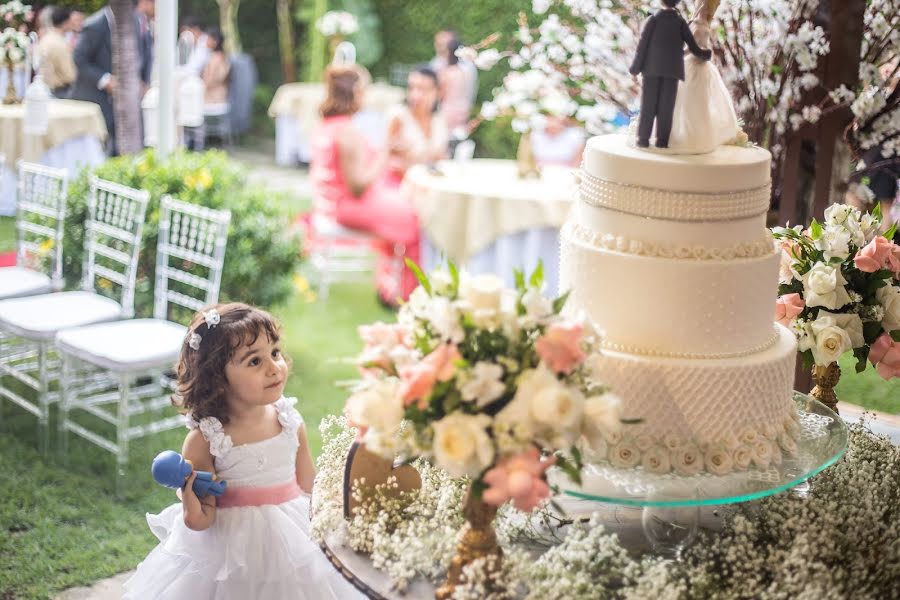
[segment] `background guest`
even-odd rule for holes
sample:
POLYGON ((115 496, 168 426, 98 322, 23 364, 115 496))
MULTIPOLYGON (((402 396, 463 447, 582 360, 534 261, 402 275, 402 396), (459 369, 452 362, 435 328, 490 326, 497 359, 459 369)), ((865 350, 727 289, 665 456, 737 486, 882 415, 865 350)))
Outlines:
POLYGON ((207 46, 207 54, 208 58, 202 70, 202 79, 205 85, 204 104, 220 106, 228 102, 228 83, 230 72, 230 62, 223 49, 223 34, 216 26, 208 29, 204 36, 207 46))
POLYGON ((532 147, 536 162, 540 165, 548 165, 552 164, 577 167, 580 163, 585 143, 585 133, 582 128, 571 125, 566 119, 548 115, 531 133, 532 147))
POLYGON ((188 16, 183 19, 181 28, 182 32, 188 32, 192 35, 194 45, 193 50, 185 66, 187 71, 200 77, 210 57, 211 47, 208 41, 208 35, 204 32, 202 24, 198 18, 192 16, 188 16))
MULTIPOLYGON (((430 63, 431 68, 440 75, 440 73, 448 63, 448 55, 450 43, 455 40, 458 44, 462 44, 460 38, 456 31, 451 29, 445 29, 436 33, 434 39, 435 56, 430 63)), ((478 69, 474 63, 460 59, 458 63, 466 75, 470 107, 474 105, 476 100, 478 83, 478 69)))
POLYGON ((73 49, 68 43, 64 36, 70 22, 71 10, 65 7, 55 7, 51 14, 51 27, 42 30, 36 51, 39 61, 39 72, 43 80, 57 98, 62 98, 68 95, 70 86, 75 80, 77 72, 73 56, 73 49))
MULTIPOLYGON (((361 107, 367 79, 357 65, 330 65, 325 72, 326 98, 320 109, 322 120, 311 136, 310 179, 314 194, 314 213, 330 218, 346 227, 370 232, 383 240, 379 253, 377 282, 393 282, 378 289, 379 298, 390 305, 398 301, 397 295, 407 297, 416 284, 413 275, 402 266, 401 282, 387 275, 394 271, 395 257, 400 255, 419 262, 419 228, 417 216, 410 202, 387 183, 385 172, 389 154, 385 151, 376 151, 351 119, 361 107)), ((398 145, 397 131, 388 131, 387 147, 398 145)))
POLYGON ((66 40, 73 49, 76 45, 78 36, 82 30, 85 18, 84 13, 78 10, 71 10, 67 31, 65 33, 66 40))
POLYGON ((439 73, 441 108, 449 130, 454 137, 463 138, 467 126, 472 106, 470 99, 470 91, 467 76, 456 55, 456 51, 460 46, 459 40, 451 39, 447 47, 446 59, 447 64, 439 73))

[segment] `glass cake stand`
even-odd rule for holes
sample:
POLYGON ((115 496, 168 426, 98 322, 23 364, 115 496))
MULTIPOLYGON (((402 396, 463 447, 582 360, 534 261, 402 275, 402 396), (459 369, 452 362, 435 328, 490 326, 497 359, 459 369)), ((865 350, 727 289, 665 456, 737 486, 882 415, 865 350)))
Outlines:
POLYGON ((756 500, 794 488, 799 495, 805 493, 807 480, 833 464, 842 456, 848 445, 847 426, 838 415, 810 396, 795 392, 794 398, 800 418, 801 431, 795 456, 783 455, 782 463, 764 470, 756 469, 734 472, 724 476, 715 476, 704 473, 693 476, 655 475, 641 469, 618 469, 607 463, 585 465, 581 485, 574 484, 558 471, 550 479, 564 495, 587 502, 580 503, 585 509, 592 503, 614 504, 642 508, 642 524, 645 537, 655 551, 665 555, 676 555, 693 540, 699 527, 701 506, 715 506, 756 500))

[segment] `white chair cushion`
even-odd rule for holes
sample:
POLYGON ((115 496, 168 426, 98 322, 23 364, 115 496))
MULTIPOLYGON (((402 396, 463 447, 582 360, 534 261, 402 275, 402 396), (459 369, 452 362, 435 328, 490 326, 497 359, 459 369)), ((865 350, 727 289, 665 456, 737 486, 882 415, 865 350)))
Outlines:
POLYGON ((63 329, 114 320, 121 318, 121 306, 113 300, 94 293, 81 291, 55 293, 0 301, 0 328, 15 335, 37 341, 52 340, 58 331, 63 329))
POLYGON ((139 371, 156 367, 162 368, 173 366, 179 355, 187 330, 184 326, 164 320, 150 319, 133 319, 86 326, 63 330, 57 334, 56 343, 60 351, 69 354, 94 365, 115 371, 139 371))
POLYGON ((0 268, 0 299, 4 299, 31 295, 48 293, 52 291, 52 281, 47 275, 33 270, 20 267, 13 266, 0 268))

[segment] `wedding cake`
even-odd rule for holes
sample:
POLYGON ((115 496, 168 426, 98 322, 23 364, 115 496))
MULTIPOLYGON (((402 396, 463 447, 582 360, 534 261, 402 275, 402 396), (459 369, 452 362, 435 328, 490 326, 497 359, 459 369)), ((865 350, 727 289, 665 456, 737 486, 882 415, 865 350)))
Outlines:
POLYGON ((770 196, 770 154, 761 148, 723 145, 708 154, 683 155, 651 152, 637 148, 622 134, 593 137, 586 146, 580 180, 580 196, 561 234, 560 290, 571 292, 567 306, 582 311, 605 333, 604 356, 597 366, 599 378, 623 400, 624 417, 643 421, 610 438, 599 456, 620 467, 642 467, 656 473, 694 474, 704 471, 717 475, 752 467, 765 469, 795 450, 799 427, 792 397, 796 342, 791 332, 772 321, 778 282, 779 258, 764 224, 770 196))

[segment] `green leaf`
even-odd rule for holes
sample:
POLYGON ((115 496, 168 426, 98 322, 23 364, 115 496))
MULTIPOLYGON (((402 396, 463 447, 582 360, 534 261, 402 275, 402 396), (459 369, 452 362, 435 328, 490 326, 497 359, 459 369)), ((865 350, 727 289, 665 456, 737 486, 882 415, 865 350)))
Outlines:
POLYGON ((857 373, 861 373, 866 370, 869 351, 869 349, 866 345, 863 347, 854 349, 853 352, 854 356, 857 360, 857 365, 856 363, 855 369, 857 373))
POLYGON ((521 292, 524 292, 526 288, 524 275, 523 271, 518 269, 514 269, 514 274, 516 289, 521 292))
POLYGON ((896 234, 898 229, 898 223, 894 223, 884 234, 884 237, 889 240, 892 240, 896 234))
POLYGON ((626 419, 622 419, 620 418, 619 420, 621 424, 628 425, 636 425, 644 422, 644 419, 640 418, 626 419))
POLYGON ((771 65, 771 72, 776 75, 777 75, 783 72, 784 68, 780 65, 776 64, 772 64, 774 65, 771 65))
POLYGON ((881 323, 877 322, 867 322, 863 324, 863 330, 864 340, 869 344, 874 343, 875 340, 881 335, 882 329, 881 323))
POLYGON ((900 342, 900 330, 894 330, 890 332, 890 336, 892 340, 896 342, 900 342))
POLYGON ((483 493, 488 487, 486 483, 480 477, 471 481, 471 492, 476 499, 480 499, 483 493))
POLYGON ((427 277, 416 263, 407 257, 405 261, 406 266, 411 270, 421 285, 428 295, 432 295, 432 287, 427 277))
POLYGON ((806 370, 811 370, 815 363, 811 350, 806 350, 801 353, 803 364, 803 368, 806 370))
POLYGON ((559 314, 566 302, 571 293, 571 290, 569 290, 554 300, 552 306, 554 314, 559 314))
POLYGON ((529 281, 530 287, 540 290, 543 284, 544 276, 543 261, 539 260, 537 266, 531 276, 529 281))
POLYGON ((823 232, 823 229, 816 219, 813 219, 811 225, 810 232, 811 230, 811 237, 814 241, 820 238, 823 232))
POLYGON ((880 202, 876 202, 874 208, 870 212, 871 215, 880 222, 882 221, 883 217, 881 206, 880 202))
POLYGON ((459 286, 459 273, 457 268, 455 264, 452 260, 448 260, 448 269, 451 276, 452 282, 452 295, 455 296, 457 295, 459 286))

